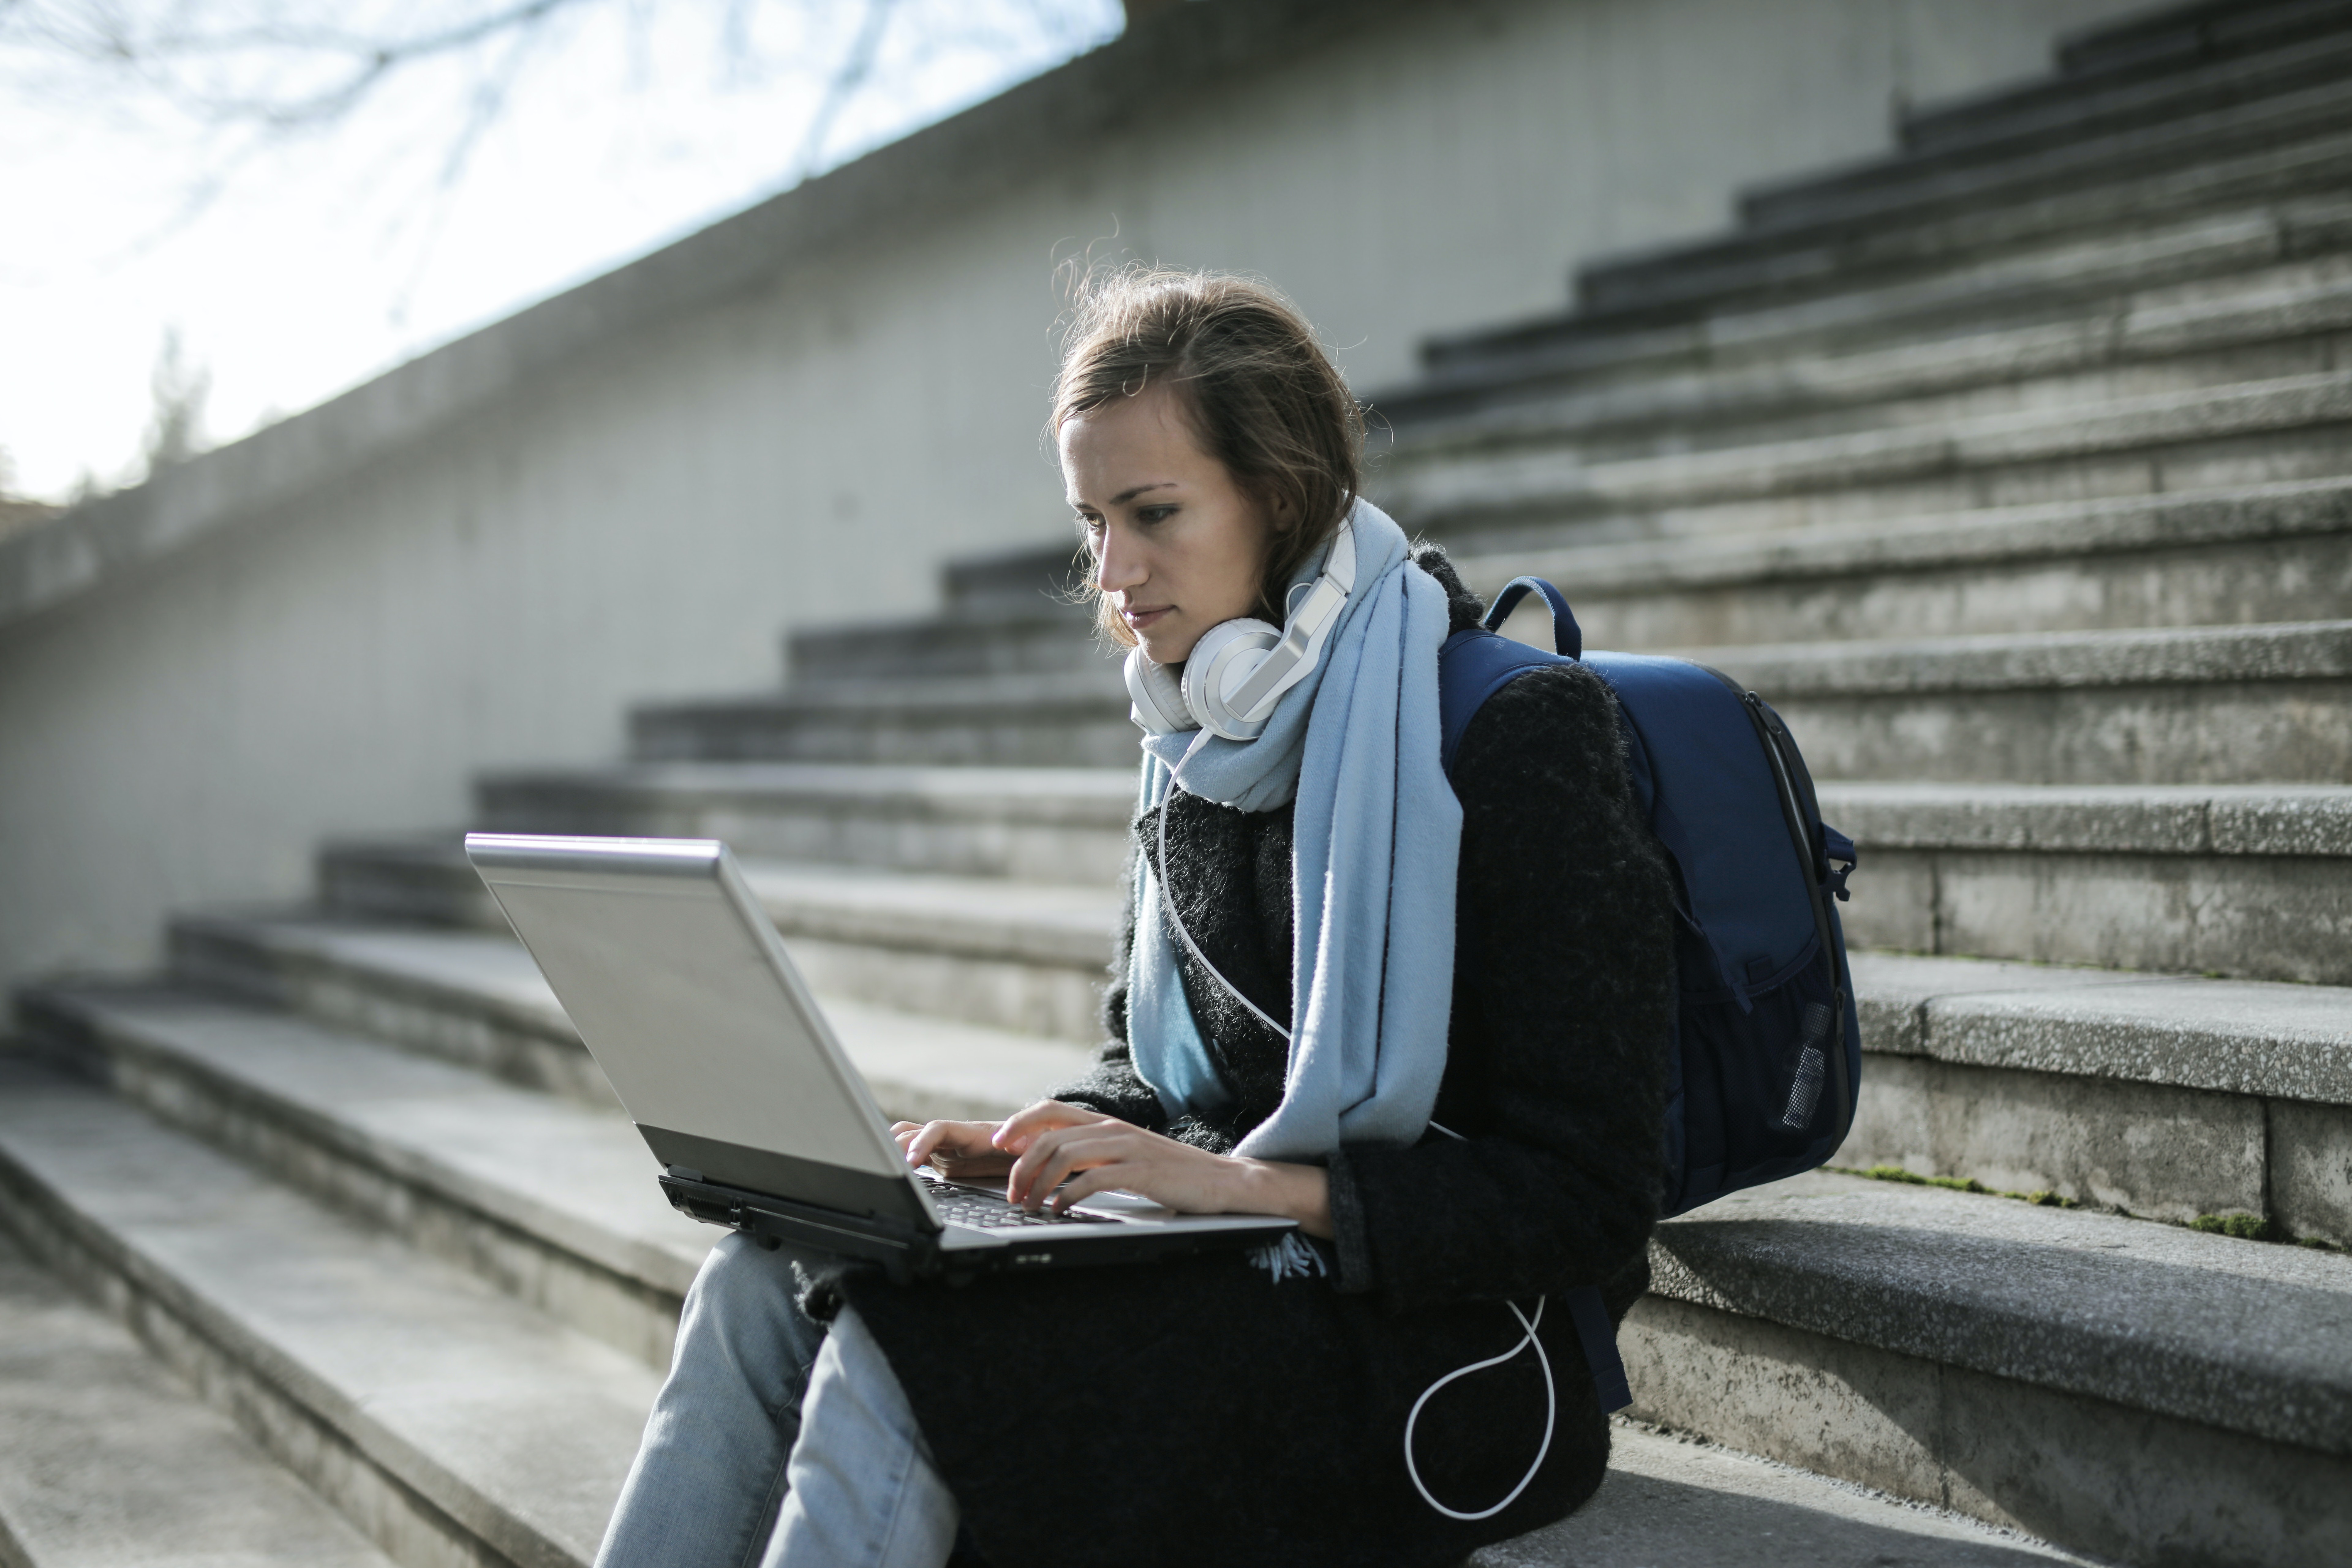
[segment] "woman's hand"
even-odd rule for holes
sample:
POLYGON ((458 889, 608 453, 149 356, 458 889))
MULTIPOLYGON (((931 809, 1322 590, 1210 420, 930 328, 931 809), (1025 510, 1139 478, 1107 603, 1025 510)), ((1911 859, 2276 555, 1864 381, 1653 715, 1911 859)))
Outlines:
POLYGON ((1194 1213, 1240 1213, 1275 1215, 1296 1219, 1311 1236, 1330 1236, 1328 1173, 1318 1167, 1215 1154, 1111 1118, 1094 1116, 1050 1100, 1018 1113, 993 1131, 992 1145, 1012 1159, 1006 1200, 1034 1214, 1050 1201, 1055 1213, 1064 1212, 1095 1194, 1114 1189, 1132 1192, 1172 1209, 1194 1213))
MULTIPOLYGON (((927 1123, 898 1122, 890 1130, 912 1168, 928 1163, 950 1181, 971 1182, 1004 1176, 1012 1170, 1020 1149, 1007 1149, 996 1140, 1012 1122, 935 1121, 927 1123)), ((1050 1100, 1031 1106, 1013 1121, 1029 1120, 1036 1130, 1112 1120, 1097 1112, 1050 1100)))

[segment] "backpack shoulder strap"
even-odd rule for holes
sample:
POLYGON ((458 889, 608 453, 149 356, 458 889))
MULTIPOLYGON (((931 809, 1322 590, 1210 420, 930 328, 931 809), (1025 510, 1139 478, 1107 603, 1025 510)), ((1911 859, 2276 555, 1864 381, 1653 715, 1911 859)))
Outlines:
POLYGON ((1450 776, 1461 742, 1473 717, 1496 690, 1529 669, 1576 662, 1580 653, 1580 631, 1562 595, 1551 584, 1531 576, 1514 580, 1496 596, 1482 626, 1453 634, 1439 649, 1442 767, 1450 776), (1495 629, 1530 591, 1542 593, 1551 611, 1556 651, 1552 654, 1502 636, 1495 629))
POLYGON ((1442 765, 1450 777, 1459 747, 1470 722, 1488 698, 1511 680, 1531 669, 1575 662, 1479 627, 1453 634, 1441 647, 1439 657, 1439 685, 1442 765))

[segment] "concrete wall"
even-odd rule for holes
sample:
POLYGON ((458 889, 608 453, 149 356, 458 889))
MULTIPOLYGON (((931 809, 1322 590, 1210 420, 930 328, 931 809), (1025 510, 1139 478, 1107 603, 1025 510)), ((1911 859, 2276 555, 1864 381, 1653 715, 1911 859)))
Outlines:
POLYGON ((1066 526, 1039 434, 1057 303, 1051 265, 1076 247, 1264 273, 1295 294, 1366 390, 1405 377, 1423 335, 1558 309, 1572 259, 1712 230, 1740 184, 1882 150, 1892 108, 2042 70, 2056 32, 2130 8, 2119 0, 1501 0, 1460 4, 1207 0, 978 110, 385 377, 340 401, 12 547, 0 575, 0 977, 149 963, 168 909, 299 895, 319 837, 458 824, 476 767, 612 758, 629 701, 772 684, 784 627, 924 610, 941 559, 1047 540, 1066 526))

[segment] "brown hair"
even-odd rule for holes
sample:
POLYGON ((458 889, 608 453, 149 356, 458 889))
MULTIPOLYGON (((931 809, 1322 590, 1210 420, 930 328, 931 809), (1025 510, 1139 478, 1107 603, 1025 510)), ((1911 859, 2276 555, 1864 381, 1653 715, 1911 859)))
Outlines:
MULTIPOLYGON (((1199 442, 1269 514, 1286 501, 1297 525, 1275 535, 1260 584, 1259 614, 1279 624, 1288 580, 1333 535, 1357 497, 1365 424, 1358 404, 1302 314, 1276 291, 1258 281, 1220 274, 1137 266, 1082 277, 1055 388, 1051 431, 1118 396, 1139 396, 1157 381, 1177 395, 1199 442)), ((1138 640, 1104 595, 1088 585, 1102 634, 1129 647, 1138 640)))

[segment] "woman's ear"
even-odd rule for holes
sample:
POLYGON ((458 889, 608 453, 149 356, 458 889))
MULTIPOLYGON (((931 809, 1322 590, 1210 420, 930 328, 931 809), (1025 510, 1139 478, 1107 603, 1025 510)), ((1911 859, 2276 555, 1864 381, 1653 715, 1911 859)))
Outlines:
POLYGON ((1297 510, 1293 500, 1287 496, 1277 495, 1271 499, 1268 507, 1270 530, 1276 534, 1285 534, 1292 531, 1297 521, 1297 510))

